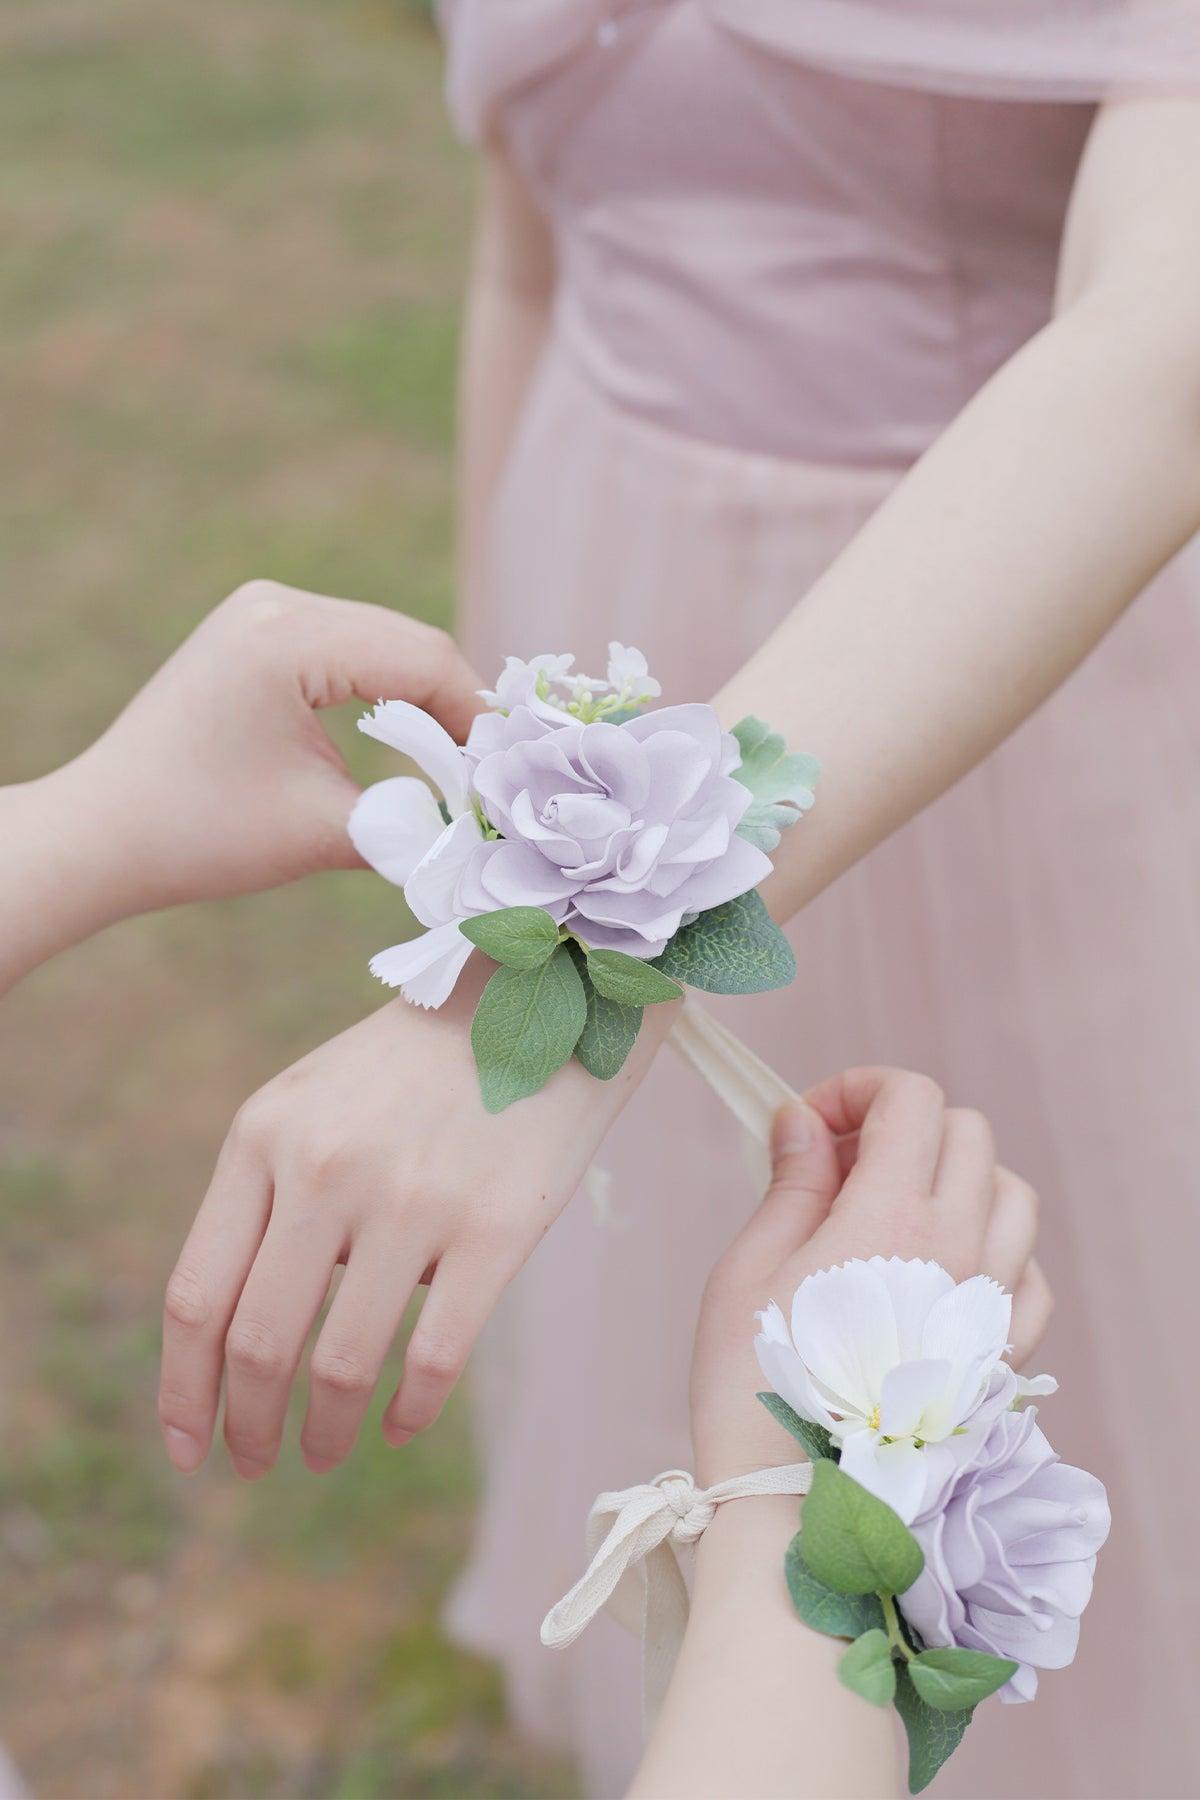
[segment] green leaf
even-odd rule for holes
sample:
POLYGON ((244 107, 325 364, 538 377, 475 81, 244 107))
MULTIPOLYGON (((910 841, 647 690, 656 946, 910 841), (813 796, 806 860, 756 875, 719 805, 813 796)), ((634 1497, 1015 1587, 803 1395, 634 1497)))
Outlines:
POLYGON ((519 906, 481 915, 461 921, 460 929, 464 936, 497 962, 513 969, 525 971, 539 967, 552 955, 559 942, 558 927, 545 911, 537 907, 519 906))
POLYGON ((801 1528, 801 1546, 804 1559, 817 1578, 840 1593, 901 1593, 914 1583, 925 1565, 919 1544, 893 1510, 847 1475, 830 1460, 814 1463, 812 1487, 803 1505, 801 1528))
POLYGON ((755 716, 748 716, 732 729, 741 749, 742 761, 731 774, 750 790, 754 799, 737 827, 737 833, 767 853, 779 845, 781 832, 791 826, 813 802, 813 789, 821 768, 815 757, 802 753, 788 753, 786 741, 755 716))
POLYGON ((485 987, 472 1022, 471 1036, 485 1108, 497 1114, 515 1101, 538 1091, 571 1055, 587 1020, 584 985, 566 947, 560 945, 539 968, 528 970, 500 967, 485 987))
POLYGON ((802 1418, 779 1396, 772 1392, 759 1392, 757 1398, 786 1430, 802 1445, 810 1459, 815 1462, 824 1459, 838 1460, 838 1452, 831 1435, 826 1428, 802 1418))
POLYGON ((722 994, 737 994, 767 991, 788 985, 795 978, 796 966, 790 943, 771 918, 758 894, 751 892, 701 914, 691 925, 683 926, 652 965, 673 978, 704 991, 722 994))
POLYGON ((896 1674, 887 1633, 881 1628, 873 1628, 861 1634, 844 1653, 838 1665, 838 1675, 843 1684, 875 1706, 885 1706, 893 1699, 896 1689, 896 1674))
POLYGON ((586 998, 586 1017, 583 1030, 575 1046, 575 1057, 591 1075, 600 1080, 610 1080, 619 1072, 634 1044, 642 1024, 643 1010, 641 1006, 627 1006, 606 997, 596 990, 585 965, 580 969, 586 998))
POLYGON ((680 985, 648 962, 617 951, 586 949, 587 969, 593 984, 599 994, 626 1007, 664 1002, 680 998, 683 991, 680 985))
POLYGON ((904 1724, 909 1746, 909 1790, 914 1796, 924 1790, 958 1746, 973 1715, 973 1709, 969 1707, 953 1713, 938 1710, 927 1705, 913 1686, 906 1664, 897 1666, 895 1706, 904 1724))
POLYGON ((923 1701, 939 1711, 954 1712, 970 1708, 997 1691, 1015 1674, 1019 1666, 1016 1661, 965 1648, 953 1647, 935 1647, 924 1651, 910 1662, 909 1669, 913 1684, 923 1701))
POLYGON ((785 1574, 792 1602, 799 1617, 812 1628, 826 1635, 854 1639, 866 1631, 883 1628, 884 1616, 878 1597, 873 1594, 847 1595, 836 1592, 817 1579, 803 1559, 800 1534, 790 1542, 785 1558, 785 1574))

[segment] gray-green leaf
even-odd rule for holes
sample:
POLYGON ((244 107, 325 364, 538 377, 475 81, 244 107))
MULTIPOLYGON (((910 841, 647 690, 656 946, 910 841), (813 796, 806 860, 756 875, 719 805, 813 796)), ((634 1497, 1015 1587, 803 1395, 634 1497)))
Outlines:
POLYGON ((743 754, 740 766, 731 772, 754 796, 737 829, 737 833, 767 853, 779 845, 781 832, 795 822, 814 802, 813 788, 821 770, 818 761, 807 753, 789 753, 784 739, 755 716, 748 716, 732 728, 743 754))
POLYGON ((854 1639, 866 1631, 883 1628, 884 1620, 880 1601, 875 1594, 849 1595, 838 1593, 817 1579, 803 1559, 800 1536, 798 1532, 790 1543, 785 1558, 785 1573, 790 1595, 798 1616, 810 1627, 826 1635, 854 1639))
POLYGON ((909 1790, 914 1796, 924 1790, 958 1746, 973 1715, 973 1708, 968 1707, 953 1713, 933 1709, 919 1696, 910 1679, 907 1666, 899 1665, 894 1705, 904 1724, 909 1746, 909 1790))
POLYGON ((847 1648, 838 1665, 838 1675, 843 1684, 875 1706, 885 1706, 893 1699, 896 1689, 896 1674, 888 1638, 884 1629, 872 1628, 861 1635, 847 1648))
POLYGON ((587 969, 595 989, 606 998, 627 1007, 670 1001, 680 998, 683 991, 678 982, 665 975, 651 963, 611 949, 587 949, 587 969))
POLYGON ((519 906, 481 915, 461 921, 460 930, 469 940, 500 964, 518 970, 530 970, 538 967, 552 955, 559 941, 558 926, 543 909, 530 906, 519 906))
POLYGON ((830 1432, 820 1425, 802 1418, 777 1394, 768 1391, 758 1392, 757 1398, 786 1430, 801 1444, 812 1461, 827 1459, 838 1460, 838 1452, 830 1432))
POLYGON ((565 946, 559 946, 539 968, 524 971, 501 966, 487 984, 473 1018, 471 1035, 484 1105, 489 1112, 498 1113, 515 1101, 537 1092, 572 1054, 586 1021, 586 1001, 582 980, 565 946))
POLYGON ((586 1017, 583 1030, 575 1046, 575 1057, 591 1075, 601 1080, 610 1080, 619 1072, 634 1044, 641 1027, 643 1016, 643 1007, 623 1005, 599 993, 589 977, 585 966, 582 971, 586 1002, 586 1017))
POLYGON ((814 1463, 812 1486, 802 1509, 801 1546, 805 1561, 816 1576, 834 1590, 844 1593, 902 1593, 919 1577, 925 1562, 918 1542, 892 1509, 867 1491, 830 1460, 814 1463))
POLYGON ((737 994, 767 991, 788 985, 795 978, 796 966, 790 943, 771 918, 757 892, 751 892, 701 914, 693 923, 680 929, 653 965, 665 974, 698 989, 719 994, 737 994))
POLYGON ((910 1662, 909 1669, 913 1684, 923 1701, 939 1711, 954 1712, 970 1708, 997 1691, 1016 1673, 1019 1665, 1016 1661, 961 1647, 935 1647, 924 1651, 910 1662))

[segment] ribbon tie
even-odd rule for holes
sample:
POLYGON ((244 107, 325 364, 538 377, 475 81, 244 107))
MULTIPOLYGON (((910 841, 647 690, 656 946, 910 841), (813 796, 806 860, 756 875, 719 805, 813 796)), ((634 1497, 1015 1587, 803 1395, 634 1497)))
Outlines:
POLYGON ((578 1583, 549 1611, 541 1627, 541 1643, 555 1649, 572 1643, 604 1606, 642 1641, 644 1714, 648 1725, 656 1717, 672 1673, 687 1622, 690 1601, 675 1547, 695 1544, 711 1522, 718 1505, 728 1500, 764 1494, 803 1495, 811 1485, 811 1463, 763 1469, 700 1490, 689 1473, 670 1469, 649 1483, 599 1495, 590 1512, 587 1527, 588 1569, 578 1583))

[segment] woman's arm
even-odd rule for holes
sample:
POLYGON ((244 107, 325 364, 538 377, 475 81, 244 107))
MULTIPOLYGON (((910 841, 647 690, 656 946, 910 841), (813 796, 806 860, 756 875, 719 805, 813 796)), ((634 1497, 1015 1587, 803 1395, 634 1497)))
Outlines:
POLYGON ((459 396, 459 518, 463 591, 475 592, 495 484, 502 467, 546 333, 554 285, 554 256, 550 233, 530 194, 502 151, 494 147, 486 152, 465 320, 459 396))
POLYGON ((358 865, 345 825, 359 792, 315 710, 349 700, 402 691, 464 735, 476 708, 476 678, 445 633, 384 608, 316 595, 265 580, 239 588, 212 612, 137 694, 99 740, 51 775, 0 790, 0 994, 47 958, 122 917, 186 901, 241 893, 273 886, 313 871, 358 865))
POLYGON ((820 802, 801 830, 785 835, 769 897, 777 916, 787 917, 982 759, 1066 678, 1156 572, 1200 527, 1200 103, 1141 101, 1113 105, 1099 114, 1079 175, 1066 237, 1057 317, 986 385, 717 700, 727 722, 752 711, 823 760, 820 802))
MULTIPOLYGON (((1033 1257, 1037 1199, 1027 1184, 997 1164, 990 1127, 979 1113, 949 1107, 933 1081, 902 1071, 859 1069, 834 1078, 779 1113, 773 1130, 773 1184, 759 1209, 712 1273, 702 1302, 692 1363, 691 1408, 696 1478, 701 1485, 796 1459, 796 1444, 754 1398, 763 1381, 752 1347, 754 1315, 770 1301, 784 1302, 806 1276, 858 1256, 899 1254, 936 1260, 960 1279, 987 1272, 1013 1293, 1014 1362, 1029 1356, 1048 1323, 1053 1301, 1033 1257)), ((692 1613, 666 1700, 630 1793, 637 1800, 838 1800, 853 1795, 878 1800, 897 1791, 896 1744, 889 1712, 870 1708, 840 1683, 835 1668, 846 1646, 802 1625, 791 1605, 783 1573, 784 1554, 797 1526, 797 1501, 756 1495, 719 1506, 697 1549, 692 1613)))

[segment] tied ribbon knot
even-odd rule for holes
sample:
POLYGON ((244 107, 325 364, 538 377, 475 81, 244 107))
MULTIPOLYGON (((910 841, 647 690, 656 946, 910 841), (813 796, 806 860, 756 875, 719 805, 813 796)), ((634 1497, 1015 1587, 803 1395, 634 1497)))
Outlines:
POLYGON ((808 1492, 812 1474, 810 1462, 759 1470, 700 1490, 691 1474, 677 1469, 662 1472, 652 1482, 600 1495, 590 1511, 587 1528, 588 1568, 579 1581, 548 1613, 541 1626, 541 1643, 553 1649, 572 1644, 602 1608, 642 1639, 644 1717, 648 1726, 657 1716, 682 1642, 689 1611, 688 1593, 676 1549, 696 1543, 712 1521, 718 1505, 728 1500, 766 1494, 800 1496, 808 1492))

